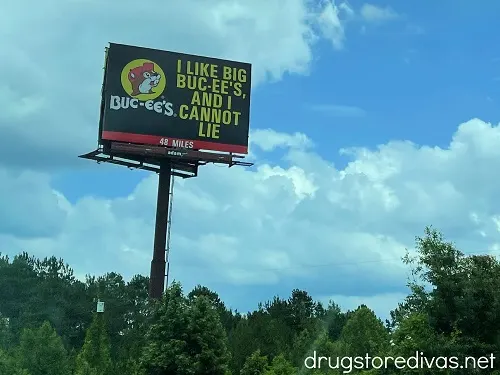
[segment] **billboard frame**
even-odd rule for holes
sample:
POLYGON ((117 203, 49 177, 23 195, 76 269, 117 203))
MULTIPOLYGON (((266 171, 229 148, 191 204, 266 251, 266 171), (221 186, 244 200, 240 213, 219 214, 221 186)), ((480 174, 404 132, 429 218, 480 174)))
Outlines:
MULTIPOLYGON (((224 153, 225 152, 243 155, 248 155, 250 122, 251 94, 252 64, 237 61, 206 56, 196 55, 173 51, 167 51, 146 47, 135 46, 119 43, 110 43, 105 49, 105 56, 104 73, 102 89, 101 106, 99 122, 98 144, 105 144, 109 142, 119 142, 140 144, 150 146, 156 146, 163 145, 163 140, 168 140, 168 147, 184 147, 182 143, 194 143, 194 149, 211 151, 224 153), (146 131, 142 132, 135 130, 117 127, 116 111, 110 110, 110 108, 115 109, 115 104, 113 99, 129 99, 138 100, 128 92, 123 80, 119 90, 115 79, 115 73, 111 78, 109 70, 112 69, 112 74, 117 72, 116 61, 117 57, 112 58, 117 54, 119 61, 124 59, 123 55, 127 55, 122 50, 125 48, 138 49, 138 57, 143 49, 141 59, 135 59, 125 66, 124 71, 126 67, 136 61, 150 61, 150 64, 155 64, 155 70, 158 68, 162 75, 164 75, 162 68, 151 60, 142 58, 144 54, 153 53, 153 54, 166 53, 174 55, 163 57, 165 60, 176 58, 179 65, 181 60, 187 64, 191 63, 198 64, 198 63, 207 65, 216 63, 220 65, 220 68, 230 68, 236 71, 237 69, 245 72, 246 79, 239 81, 243 91, 240 91, 241 98, 236 94, 232 94, 227 92, 223 94, 229 97, 228 102, 228 106, 224 111, 224 106, 220 109, 217 107, 210 108, 211 104, 193 104, 194 97, 191 97, 191 94, 202 94, 201 89, 183 88, 177 87, 173 89, 181 92, 179 95, 186 99, 183 95, 188 95, 190 103, 186 103, 181 100, 175 103, 180 104, 174 114, 168 114, 170 121, 178 121, 181 117, 184 120, 179 121, 199 121, 191 119, 192 112, 189 116, 189 119, 184 119, 183 114, 184 106, 191 105, 193 110, 197 108, 202 110, 201 118, 197 135, 190 134, 170 134, 171 130, 167 131, 163 134, 150 129, 151 132, 146 131), (239 141, 226 139, 216 142, 208 136, 212 124, 203 122, 204 116, 209 116, 210 110, 221 111, 218 116, 220 117, 222 112, 236 111, 238 118, 244 118, 246 133, 244 144, 238 142, 243 142, 240 135, 236 133, 230 133, 234 137, 238 137, 239 141), (195 59, 206 60, 210 62, 201 63, 195 59), (117 48, 119 52, 112 53, 113 47, 117 48), (232 108, 236 105, 242 111, 238 113, 236 108, 232 108), (202 124, 208 128, 203 128, 207 133, 202 133, 202 124), (187 90, 190 94, 184 94, 182 90, 187 90), (239 104, 241 107, 235 104, 238 100, 242 100, 239 104), (111 94, 110 98, 106 98, 106 94, 111 94), (110 62, 110 56, 115 63, 110 62), (116 125, 107 125, 108 122, 116 125), (206 134, 207 138, 200 138, 206 136, 201 134, 206 134), (206 113, 202 111, 207 109, 206 113), (232 95, 233 99, 229 100, 232 95), (248 92, 244 91, 248 88, 248 92), (126 96, 122 97, 120 95, 126 96)), ((233 83, 238 84, 238 82, 230 80, 235 78, 226 78, 215 76, 217 81, 224 82, 230 85, 227 87, 233 87, 233 83)), ((163 99, 163 103, 172 104, 167 91, 165 93, 159 93, 163 99)), ((208 92, 211 90, 215 90, 215 86, 206 85, 207 95, 216 95, 218 91, 208 92)), ((147 99, 139 99, 140 108, 147 107, 147 103, 142 101, 147 99)), ((217 126, 220 127, 222 123, 213 123, 213 127, 217 126)), ((151 111, 146 111, 146 116, 154 112, 148 107, 151 111)), ((161 62, 162 57, 156 56, 160 61, 160 65, 164 66, 161 62)), ((240 124, 234 128, 233 132, 243 124, 240 124)), ((135 113, 133 109, 130 116, 134 116, 135 113)), ((186 73, 190 79, 189 74, 199 74, 197 73, 186 73)), ((153 100, 148 100, 151 104, 153 107, 153 100)), ((156 112, 156 104, 161 104, 155 101, 155 110, 156 112)), ((235 120, 235 125, 238 125, 238 120, 235 120)), ((224 123, 223 128, 229 123, 224 123)), ((171 72, 166 76, 170 77, 171 72)), ((177 75, 182 74, 177 72, 177 75)), ((161 99, 159 97, 155 100, 161 99)), ((136 103, 134 108, 137 107, 136 103)))

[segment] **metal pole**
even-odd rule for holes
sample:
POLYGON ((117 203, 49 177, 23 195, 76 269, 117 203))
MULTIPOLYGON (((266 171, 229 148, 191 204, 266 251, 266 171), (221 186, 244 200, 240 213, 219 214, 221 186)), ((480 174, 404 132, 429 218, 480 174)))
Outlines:
POLYGON ((164 160, 160 166, 157 200, 157 204, 155 228, 153 256, 151 263, 149 295, 150 298, 158 299, 162 298, 164 292, 165 280, 166 261, 165 257, 167 228, 169 205, 170 184, 172 168, 169 160, 164 160))
POLYGON ((175 180, 173 175, 171 178, 170 194, 169 209, 167 226, 167 230, 166 253, 166 278, 165 287, 168 288, 169 284, 169 270, 170 266, 169 262, 170 248, 170 236, 172 225, 172 214, 173 198, 174 184, 175 180))

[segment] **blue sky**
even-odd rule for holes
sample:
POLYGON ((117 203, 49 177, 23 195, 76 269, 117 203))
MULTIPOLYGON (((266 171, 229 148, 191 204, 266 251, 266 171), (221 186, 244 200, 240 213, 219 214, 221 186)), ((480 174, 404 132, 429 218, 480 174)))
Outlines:
POLYGON ((176 182, 172 236, 172 275, 189 289, 199 282, 216 290, 231 307, 245 311, 276 294, 287 297, 293 288, 306 288, 314 297, 325 301, 332 298, 348 309, 365 302, 384 318, 405 295, 407 270, 399 259, 427 225, 434 225, 466 251, 496 253, 500 247, 500 182, 495 172, 500 160, 499 100, 500 58, 496 18, 500 3, 489 1, 475 7, 465 1, 413 2, 314 2, 303 0, 203 1, 147 1, 155 13, 152 21, 133 11, 132 1, 117 10, 110 1, 71 3, 49 0, 41 13, 32 0, 10 3, 0 18, 0 42, 7 47, 0 53, 2 72, 11 72, 0 82, 0 98, 5 106, 0 116, 0 178, 3 190, 0 206, 0 251, 14 255, 23 249, 37 256, 58 255, 70 263, 79 276, 117 271, 127 278, 136 273, 147 274, 151 255, 157 177, 152 174, 78 160, 76 156, 96 147, 103 51, 108 41, 252 62, 254 75, 251 116, 251 168, 202 167, 198 179, 176 182), (38 31, 35 35, 23 26, 26 22, 38 31))

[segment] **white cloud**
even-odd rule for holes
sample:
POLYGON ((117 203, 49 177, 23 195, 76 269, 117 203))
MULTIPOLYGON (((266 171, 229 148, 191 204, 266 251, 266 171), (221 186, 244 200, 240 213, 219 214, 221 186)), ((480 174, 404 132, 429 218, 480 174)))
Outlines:
POLYGON ((49 175, 27 171, 19 173, 0 169, 0 194, 1 198, 0 221, 0 234, 10 234, 19 238, 30 237, 50 237, 57 236, 62 228, 69 209, 68 203, 62 195, 52 190, 49 175), (17 199, 11 199, 14 193, 17 199))
MULTIPOLYGON (((203 167, 199 177, 191 180, 176 180, 171 247, 171 277, 182 280, 188 287, 198 283, 217 285, 220 290, 232 285, 262 287, 261 293, 272 284, 273 293, 283 288, 304 287, 316 296, 335 296, 338 301, 352 301, 350 306, 365 301, 380 313, 383 308, 392 309, 393 299, 404 293, 407 271, 400 261, 406 247, 412 248, 415 235, 421 234, 425 225, 435 225, 467 252, 495 252, 499 249, 500 182, 495 173, 500 157, 500 128, 476 119, 461 124, 446 149, 396 141, 371 149, 363 148, 344 150, 353 160, 341 171, 310 149, 297 147, 296 136, 267 131, 268 137, 257 134, 252 142, 264 144, 259 155, 277 145, 288 146, 280 163, 260 164, 251 169, 235 168, 203 167)), ((51 232, 26 234, 6 233, 0 236, 0 243, 11 252, 27 250, 37 255, 56 254, 74 265, 79 275, 86 272, 99 273, 114 269, 129 276, 137 272, 147 274, 151 255, 157 178, 151 175, 140 182, 129 197, 110 199, 86 197, 72 204, 53 192, 47 176, 32 176, 37 195, 30 204, 27 198, 32 192, 17 188, 2 196, 1 207, 11 202, 28 202, 34 212, 44 212, 44 224, 58 221, 59 226, 51 232)), ((17 178, 4 174, 7 185, 14 186, 17 178)), ((26 222, 26 228, 37 228, 26 222)))
POLYGON ((361 7, 360 14, 363 19, 367 22, 374 23, 379 23, 393 20, 399 18, 399 16, 392 8, 388 7, 381 7, 371 4, 366 3, 361 7))
POLYGON ((288 148, 308 148, 313 146, 312 142, 305 134, 299 133, 292 134, 280 133, 270 129, 259 129, 252 132, 250 140, 252 145, 254 145, 265 151, 271 151, 277 148, 283 147, 288 148))
POLYGON ((343 2, 337 6, 334 1, 326 0, 323 7, 318 15, 318 24, 322 34, 325 38, 329 40, 335 49, 342 49, 345 41, 345 21, 352 17, 354 13, 353 9, 345 2, 343 2))

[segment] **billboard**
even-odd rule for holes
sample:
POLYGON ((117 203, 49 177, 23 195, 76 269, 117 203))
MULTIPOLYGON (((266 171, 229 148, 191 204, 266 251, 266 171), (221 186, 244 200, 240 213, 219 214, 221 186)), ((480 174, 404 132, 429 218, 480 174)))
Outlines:
POLYGON ((110 44, 106 57, 99 136, 99 141, 114 141, 202 150, 208 150, 248 154, 248 143, 251 81, 251 64, 118 44, 110 44))

